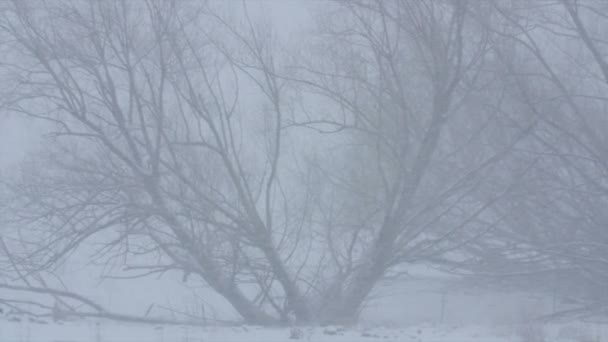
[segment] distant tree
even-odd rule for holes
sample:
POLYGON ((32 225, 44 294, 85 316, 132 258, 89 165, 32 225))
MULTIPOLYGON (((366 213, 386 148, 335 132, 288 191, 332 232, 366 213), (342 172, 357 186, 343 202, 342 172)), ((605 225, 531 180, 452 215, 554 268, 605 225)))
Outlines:
MULTIPOLYGON (((509 95, 505 100, 520 112, 512 118, 523 115, 538 122, 533 132, 520 147, 527 157, 537 160, 532 169, 523 177, 519 177, 519 187, 512 195, 494 210, 505 218, 502 224, 477 245, 468 246, 473 256, 474 273, 489 276, 495 280, 512 282, 544 291, 553 290, 570 303, 561 314, 607 314, 608 294, 606 266, 608 259, 606 201, 606 181, 608 156, 606 132, 608 121, 605 114, 607 83, 605 68, 605 47, 600 35, 606 27, 606 3, 599 1, 574 1, 564 0, 537 6, 525 1, 501 2, 495 0, 493 17, 483 19, 499 38, 494 43, 494 49, 500 56, 500 63, 504 70, 504 83, 509 95)), ((494 180, 498 183, 512 181, 514 175, 507 172, 494 180)))

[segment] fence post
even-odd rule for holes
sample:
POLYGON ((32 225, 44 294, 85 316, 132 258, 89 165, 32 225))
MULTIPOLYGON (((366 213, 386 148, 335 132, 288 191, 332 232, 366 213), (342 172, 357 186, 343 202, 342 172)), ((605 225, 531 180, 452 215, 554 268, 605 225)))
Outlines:
POLYGON ((189 337, 189 326, 185 325, 184 325, 182 327, 181 325, 182 335, 182 342, 189 342, 190 338, 189 337))
POLYGON ((157 342, 164 342, 164 330, 163 326, 159 326, 155 327, 155 329, 157 332, 157 342))
POLYGON ((447 297, 446 290, 442 291, 441 300, 441 307, 440 320, 440 324, 443 324, 444 322, 446 305, 447 297))
POLYGON ((94 330, 95 336, 95 342, 102 342, 102 339, 101 322, 95 322, 95 326, 94 330))

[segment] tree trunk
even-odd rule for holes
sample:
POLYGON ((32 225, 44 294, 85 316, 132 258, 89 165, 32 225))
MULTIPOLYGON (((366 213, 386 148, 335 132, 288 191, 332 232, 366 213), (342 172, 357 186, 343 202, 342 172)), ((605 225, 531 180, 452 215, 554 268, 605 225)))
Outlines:
POLYGON ((289 306, 293 311, 296 317, 298 323, 309 323, 315 320, 311 310, 305 299, 302 295, 296 284, 287 271, 282 261, 274 248, 270 247, 271 248, 265 248, 264 252, 279 282, 282 286, 285 292, 286 298, 287 296, 289 306))

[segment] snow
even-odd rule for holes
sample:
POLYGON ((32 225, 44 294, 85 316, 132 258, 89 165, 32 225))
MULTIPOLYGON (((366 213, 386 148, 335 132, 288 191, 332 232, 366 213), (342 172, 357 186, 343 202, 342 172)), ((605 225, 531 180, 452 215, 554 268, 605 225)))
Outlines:
POLYGON ((0 321, 0 341, 5 342, 169 342, 285 342, 290 341, 325 342, 372 342, 376 341, 449 342, 465 342, 472 341, 494 342, 533 341, 533 334, 542 334, 545 341, 562 342, 598 341, 608 336, 608 331, 605 326, 579 323, 575 324, 555 325, 534 328, 515 326, 446 326, 420 325, 405 328, 359 327, 355 328, 329 327, 267 328, 251 326, 229 327, 200 327, 132 325, 109 322, 95 322, 87 321, 56 323, 38 323, 25 319, 20 322, 5 320, 0 321), (298 335, 299 339, 290 339, 290 335, 298 335))

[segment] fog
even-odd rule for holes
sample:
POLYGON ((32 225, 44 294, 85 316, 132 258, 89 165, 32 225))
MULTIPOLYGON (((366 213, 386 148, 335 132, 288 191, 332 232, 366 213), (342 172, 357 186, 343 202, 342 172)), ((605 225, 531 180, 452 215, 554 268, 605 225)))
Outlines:
POLYGON ((608 3, 600 0, 281 0, 209 1, 143 0, 63 1, 9 0, 0 3, 0 337, 7 341, 285 341, 295 339, 311 341, 602 341, 608 337, 604 324, 608 310, 608 115, 608 59, 603 34, 608 27, 608 3))

